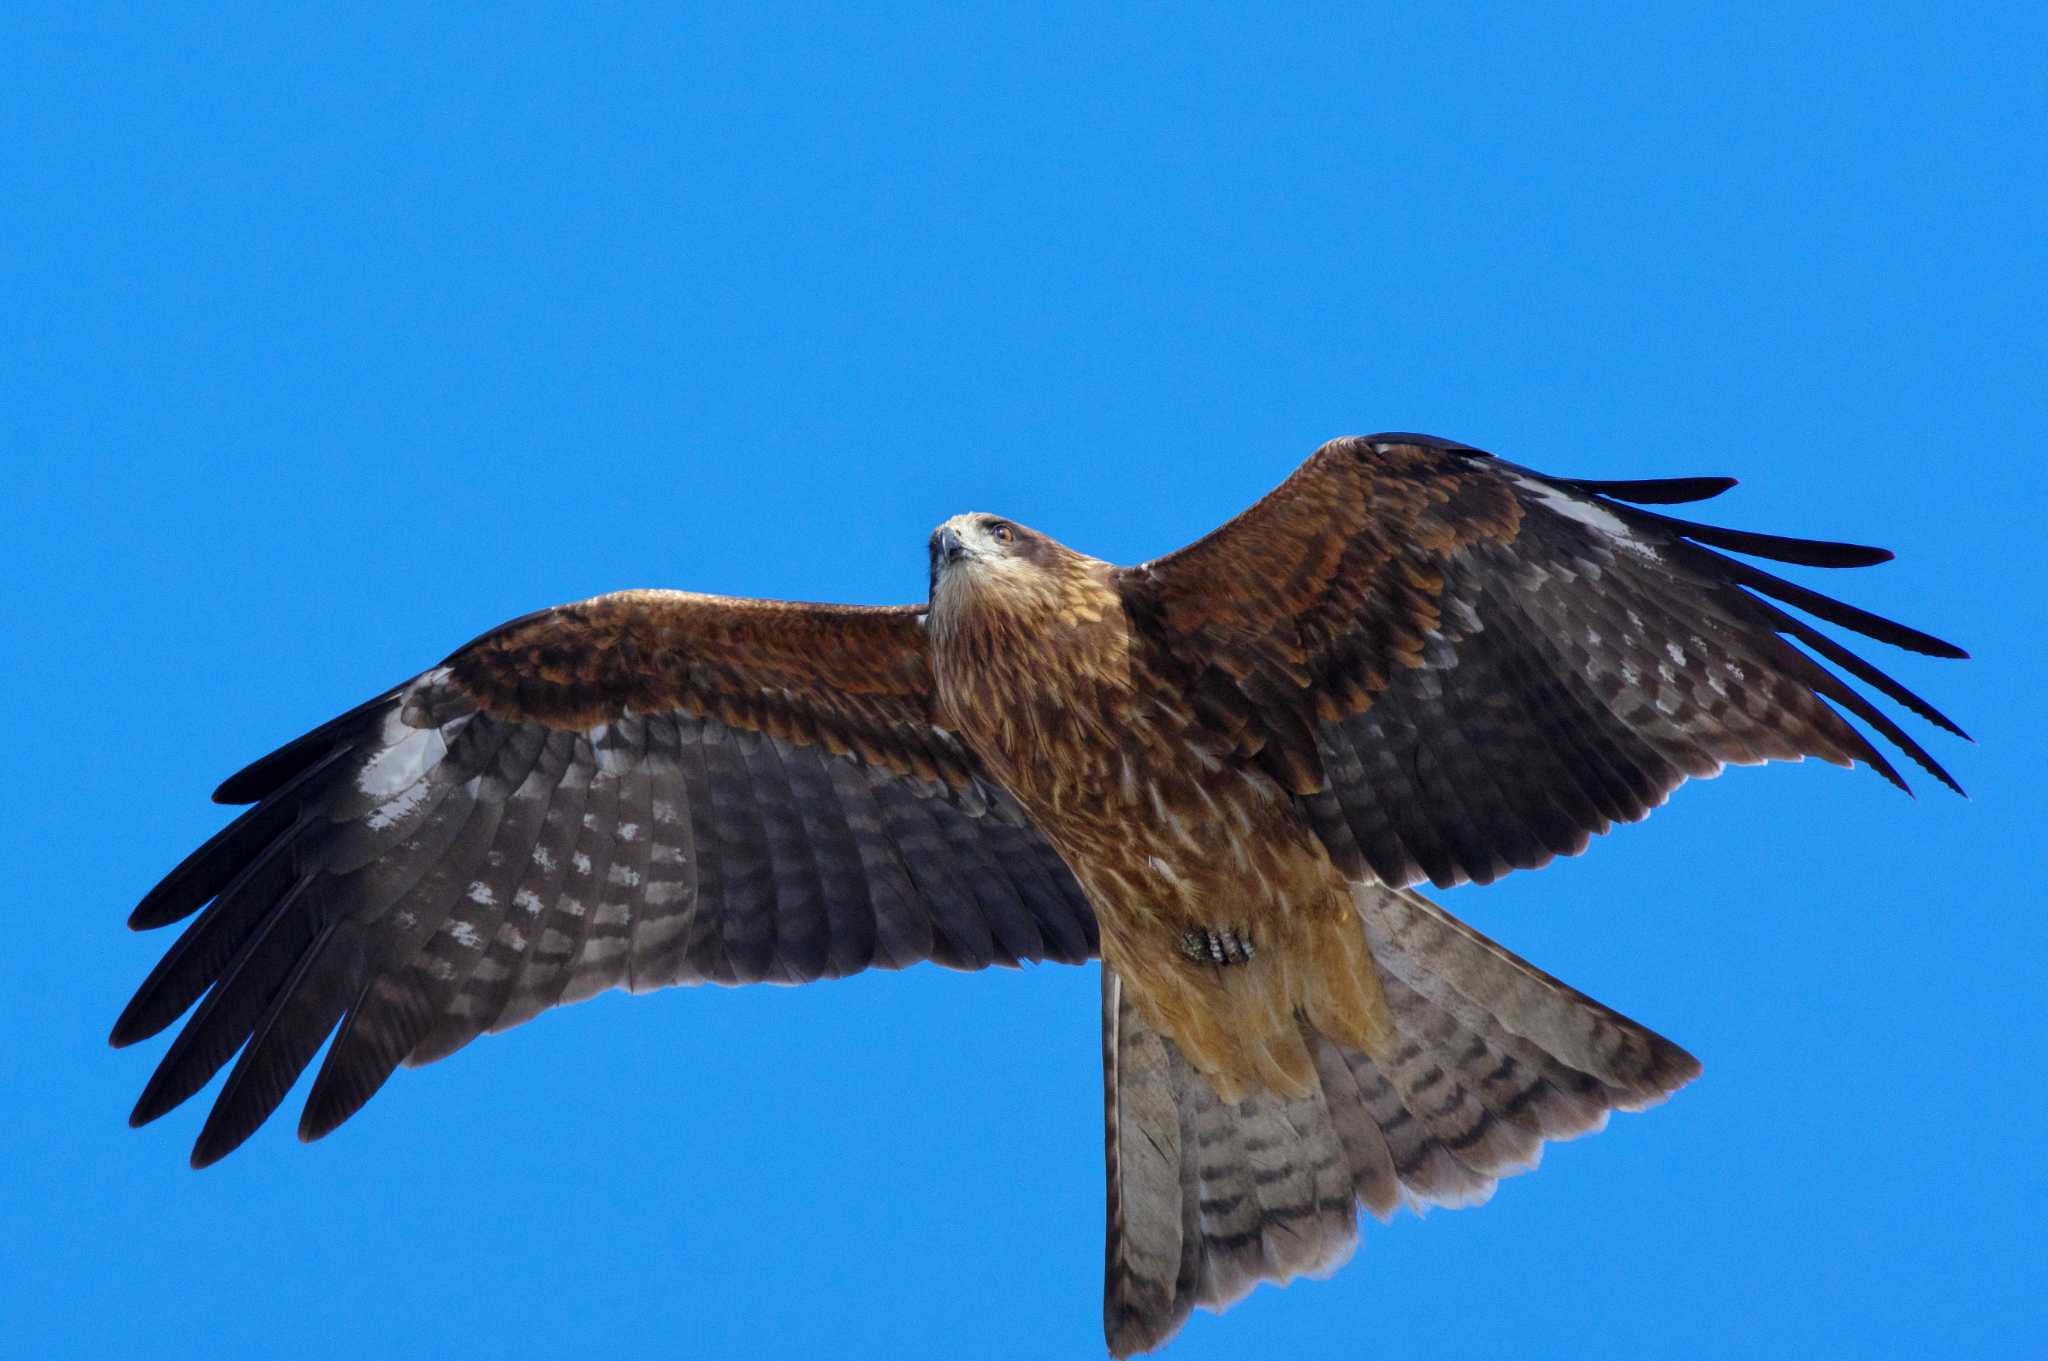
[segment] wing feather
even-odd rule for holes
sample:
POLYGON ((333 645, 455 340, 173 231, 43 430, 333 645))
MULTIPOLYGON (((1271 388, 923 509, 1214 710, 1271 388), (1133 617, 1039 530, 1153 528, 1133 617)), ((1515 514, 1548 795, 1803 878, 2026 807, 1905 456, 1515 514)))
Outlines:
POLYGON ((437 667, 297 739, 226 780, 217 797, 255 804, 170 873, 133 914, 139 928, 196 916, 123 1012, 112 1038, 123 1045, 160 1032, 197 1003, 136 1105, 135 1123, 158 1118, 236 1060, 195 1147, 195 1163, 223 1157, 266 1120, 332 1034, 301 1118, 302 1137, 319 1137, 355 1113, 398 1067, 441 1058, 474 1038, 607 988, 703 982, 801 981, 930 960, 958 968, 1092 957, 1097 947, 1093 914, 1063 863, 958 738, 936 725, 918 612, 788 604, 635 591, 533 614, 482 636, 437 667))
POLYGON ((1693 502, 1714 498, 1738 485, 1733 477, 1701 476, 1660 479, 1612 480, 1555 479, 1562 484, 1586 493, 1639 504, 1671 504, 1693 502))
POLYGON ((1730 478, 1601 481, 1551 478, 1454 442, 1411 434, 1332 441, 1270 495, 1198 543, 1117 577, 1144 663, 1162 685, 1182 694, 1195 740, 1259 767, 1290 792, 1345 872, 1391 884, 1483 882, 1581 850, 1590 836, 1647 815, 1680 783, 1733 765, 1815 756, 1843 766, 1861 762, 1903 788, 1898 772, 1846 712, 1951 788, 1956 782, 1923 746, 1824 662, 1952 733, 1961 729, 1911 690, 1773 601, 1882 642, 1943 658, 1967 655, 1950 643, 1728 557, 1717 548, 1808 566, 1848 568, 1889 560, 1886 549, 1701 525, 1621 503, 1699 501, 1733 486, 1730 478))

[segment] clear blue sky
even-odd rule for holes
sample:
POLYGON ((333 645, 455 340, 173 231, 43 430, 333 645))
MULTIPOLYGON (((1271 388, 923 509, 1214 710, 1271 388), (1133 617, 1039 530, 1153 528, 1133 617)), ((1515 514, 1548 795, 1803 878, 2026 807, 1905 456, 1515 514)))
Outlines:
POLYGON ((1105 558, 1141 560, 1213 527, 1336 433, 1427 429, 1577 476, 1738 475, 1721 521, 1888 544, 1901 560, 1825 584, 1974 649, 1969 664, 1883 656, 1981 739, 1927 738, 1973 799, 1814 766, 1735 771, 1568 862, 1449 903, 1545 967, 1688 1045, 1707 1072, 1667 1106, 1561 1148, 1483 1208, 1375 1225, 1345 1271, 1193 1320, 1169 1356, 2039 1355, 2044 1137, 2041 761, 2045 38, 2038 7, 1591 7, 1569 22, 1477 10, 1296 13, 1044 6, 830 14, 750 4, 707 18, 624 4, 425 17, 421 7, 28 7, 0 18, 0 568, 14 615, 0 667, 15 720, 1 833, 16 932, 0 961, 4 1353, 178 1358, 803 1354, 957 1358, 1098 1355, 1102 1182, 1095 971, 878 975, 818 987, 606 996, 400 1076, 334 1138, 302 1148, 285 1118, 205 1174, 185 1168, 203 1099, 138 1134, 123 1119, 163 1043, 115 1053, 105 1031, 170 937, 124 931, 133 900, 225 818, 205 795, 235 767, 524 610, 630 584, 872 602, 920 598, 930 526, 961 509, 1000 510, 1105 558))

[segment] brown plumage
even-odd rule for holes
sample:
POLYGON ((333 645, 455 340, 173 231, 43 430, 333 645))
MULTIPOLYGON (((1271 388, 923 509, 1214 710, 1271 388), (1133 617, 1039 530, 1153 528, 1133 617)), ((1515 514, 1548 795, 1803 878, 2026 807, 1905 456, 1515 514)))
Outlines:
POLYGON ((193 1153, 197 1165, 225 1156, 266 1119, 332 1032, 299 1128, 310 1139, 346 1120, 393 1072, 607 987, 806 980, 930 960, 955 968, 1102 957, 1109 1201, 1105 1328, 1117 1355, 1159 1345, 1197 1304, 1221 1309, 1259 1282, 1332 1269, 1351 1251, 1359 1203, 1384 1218, 1404 1203, 1471 1203, 1559 1139, 1661 1099, 1699 1071, 1685 1051, 1520 961, 1411 892, 1537 866, 1651 810, 1686 776, 1805 754, 1900 776, 1834 706, 1855 715, 1945 784, 1950 776, 1885 714, 1787 638, 1940 726, 1960 731, 1919 697, 1772 602, 1934 656, 1961 651, 1712 551, 1841 568, 1883 560, 1883 551, 1699 526, 1638 508, 1718 495, 1726 478, 1601 483, 1548 478, 1445 440, 1392 434, 1326 444, 1278 490, 1199 543, 1138 568, 1115 568, 991 515, 956 516, 933 536, 930 600, 883 610, 634 590, 528 615, 230 778, 216 797, 253 806, 170 874, 133 913, 137 928, 197 916, 116 1023, 117 1045, 156 1034, 198 1003, 136 1105, 136 1124, 161 1116, 236 1059, 193 1153))

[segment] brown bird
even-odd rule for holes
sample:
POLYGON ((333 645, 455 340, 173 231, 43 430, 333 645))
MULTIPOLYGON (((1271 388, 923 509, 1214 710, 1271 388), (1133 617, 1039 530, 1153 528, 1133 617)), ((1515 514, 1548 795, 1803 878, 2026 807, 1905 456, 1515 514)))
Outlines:
POLYGON ((1889 717, 1789 639, 1944 729, 1962 731, 1918 696, 1773 602, 1923 654, 1963 657, 1955 646, 1790 583, 1713 549, 1829 568, 1879 563, 1885 550, 1703 527, 1637 507, 1717 496, 1731 478, 1606 482, 1550 478, 1447 440, 1393 433, 1327 443, 1275 492, 1195 545, 1140 567, 1116 568, 995 515, 955 516, 932 535, 929 602, 873 609, 632 590, 530 614, 230 777, 215 799, 254 805, 169 874, 133 913, 137 929, 198 915, 115 1024, 117 1046, 158 1033, 198 1002, 140 1098, 132 1122, 155 1120, 240 1054, 194 1147, 195 1166, 224 1157, 268 1117, 332 1032, 299 1132, 316 1139, 356 1112, 390 1074, 609 987, 808 980, 929 960, 958 969, 1102 956, 1108 1185, 1106 1336, 1116 1356, 1159 1346, 1197 1304, 1222 1310, 1259 1282, 1334 1269, 1352 1250, 1359 1203, 1384 1219, 1404 1203, 1471 1204, 1559 1139, 1660 1100, 1700 1072, 1686 1051, 1530 966, 1412 892, 1537 866, 1657 807, 1686 776, 1808 754, 1904 781, 1838 705, 1952 788, 1950 775, 1889 717))

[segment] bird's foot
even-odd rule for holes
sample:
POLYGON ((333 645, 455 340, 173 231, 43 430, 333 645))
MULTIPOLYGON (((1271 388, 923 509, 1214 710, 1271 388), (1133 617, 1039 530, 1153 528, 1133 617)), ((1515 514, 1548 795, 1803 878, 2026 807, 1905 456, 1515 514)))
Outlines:
POLYGON ((1250 963, 1254 955, 1254 948, 1248 932, 1234 928, 1189 928, 1181 932, 1178 944, 1182 953, 1194 962, 1222 966, 1250 963))

